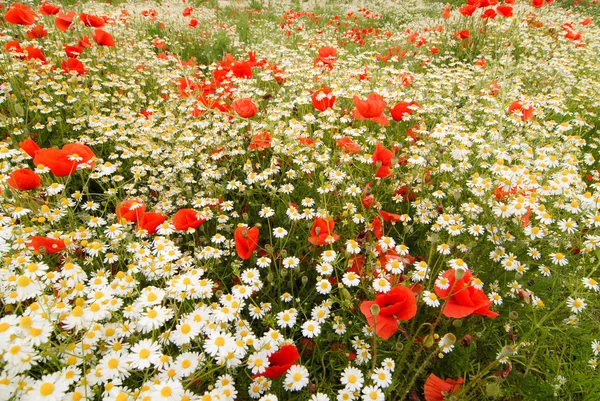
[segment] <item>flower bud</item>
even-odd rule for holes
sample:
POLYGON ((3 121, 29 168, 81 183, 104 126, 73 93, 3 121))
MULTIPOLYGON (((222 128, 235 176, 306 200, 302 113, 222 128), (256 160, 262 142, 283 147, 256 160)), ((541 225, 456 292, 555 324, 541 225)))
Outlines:
POLYGON ((249 222, 248 221, 248 217, 249 219, 248 213, 242 213, 242 217, 245 223, 249 222))
POLYGON ((488 396, 488 397, 495 398, 499 397, 501 395, 501 391, 500 386, 498 383, 489 383, 486 387, 486 392, 488 396))
POLYGON ((379 315, 380 311, 380 309, 379 305, 375 304, 374 304, 370 306, 370 311, 373 316, 375 316, 379 315))
POLYGON ((507 357, 513 356, 515 354, 515 350, 513 346, 507 345, 502 348, 501 355, 507 357))
POLYGON ((456 336, 452 333, 448 333, 442 338, 443 344, 444 345, 449 346, 453 345, 456 341, 456 336))
POLYGON ((309 278, 308 277, 304 275, 303 277, 302 275, 301 282, 302 280, 302 285, 305 286, 308 282, 309 278))
POLYGON ((508 316, 509 316, 509 319, 514 320, 518 319, 519 315, 518 312, 514 311, 511 311, 508 316))
POLYGON ((453 321, 452 324, 455 327, 461 327, 463 322, 463 320, 461 319, 457 319, 453 321))
POLYGON ((455 268, 455 278, 458 280, 462 279, 464 276, 466 272, 465 270, 461 268, 457 268, 456 270, 455 268))

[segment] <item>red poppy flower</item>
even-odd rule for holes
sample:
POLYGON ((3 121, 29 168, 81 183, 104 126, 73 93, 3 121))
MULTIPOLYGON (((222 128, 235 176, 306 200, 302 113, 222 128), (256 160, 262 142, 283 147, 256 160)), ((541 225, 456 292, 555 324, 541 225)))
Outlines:
POLYGON ((26 36, 30 39, 35 39, 44 37, 48 35, 48 33, 46 29, 43 25, 35 25, 29 29, 26 33, 26 36))
POLYGON ((88 48, 92 46, 87 35, 83 35, 81 39, 78 41, 77 46, 83 48, 88 48))
POLYGON ((337 53, 336 49, 328 46, 323 46, 325 47, 320 48, 318 52, 318 57, 314 61, 314 66, 323 66, 331 70, 335 62, 335 57, 337 53))
POLYGON ((256 149, 264 149, 269 148, 271 147, 271 143, 272 135, 268 132, 264 132, 258 133, 253 135, 253 138, 249 146, 249 149, 255 150, 256 149))
POLYGON ((563 27, 566 33, 565 34, 565 38, 572 40, 580 40, 582 35, 582 33, 573 29, 570 27, 565 28, 563 27))
POLYGON ((371 208, 373 205, 375 201, 375 197, 374 195, 369 193, 365 193, 363 196, 362 201, 363 206, 367 209, 371 208))
POLYGON ((20 190, 29 190, 37 188, 41 186, 41 177, 33 171, 29 169, 25 168, 23 169, 16 170, 11 173, 7 182, 10 187, 20 190))
POLYGON ((268 357, 269 365, 264 372, 253 377, 264 376, 275 380, 285 374, 300 357, 298 350, 295 345, 285 345, 280 348, 280 350, 272 354, 268 357))
POLYGON ((196 19, 191 19, 188 25, 188 26, 196 28, 199 23, 200 22, 196 19))
POLYGON ((44 1, 40 6, 39 10, 42 15, 53 15, 57 14, 60 10, 61 9, 57 6, 51 3, 44 1))
POLYGON ((464 16, 472 16, 475 11, 476 11, 477 7, 473 5, 467 4, 468 5, 463 5, 463 6, 459 8, 459 12, 464 16))
MULTIPOLYGON (((18 41, 9 41, 5 43, 4 47, 5 51, 12 53, 15 53, 24 54, 24 50, 23 49, 18 41)), ((20 58, 24 58, 26 56, 22 55, 16 57, 20 58)))
POLYGON ((508 111, 511 114, 516 113, 514 112, 520 111, 521 113, 521 118, 523 121, 530 120, 532 119, 534 110, 532 106, 524 106, 522 101, 520 100, 516 100, 518 101, 515 101, 509 106, 508 111))
POLYGON ((371 227, 376 238, 380 240, 383 235, 383 224, 380 218, 376 216, 375 216, 372 223, 371 222, 371 227))
POLYGON ((185 17, 190 16, 193 11, 193 8, 189 7, 186 7, 181 15, 185 17))
POLYGON ((542 8, 544 5, 544 0, 532 0, 531 5, 536 8, 542 8))
POLYGON ((405 101, 402 101, 389 110, 394 121, 402 121, 405 115, 411 115, 414 109, 410 108, 419 104, 413 101, 409 102, 405 101))
POLYGON ((372 156, 372 162, 380 166, 376 174, 376 178, 382 178, 387 177, 392 175, 390 167, 392 167, 392 160, 394 156, 393 152, 383 147, 382 143, 377 143, 375 152, 372 156))
POLYGON ((309 147, 313 147, 315 143, 315 141, 309 138, 305 137, 298 137, 298 141, 303 145, 309 147))
POLYGON ((32 236, 27 244, 28 247, 33 248, 37 252, 42 252, 42 248, 45 253, 51 254, 55 254, 67 248, 63 239, 57 239, 39 236, 32 236))
POLYGON ((61 177, 70 175, 76 170, 79 165, 87 164, 87 169, 93 168, 93 163, 92 159, 95 155, 87 146, 79 144, 70 144, 64 146, 62 150, 50 148, 41 149, 36 152, 33 161, 36 166, 41 165, 48 167, 55 176, 61 177))
POLYGON ((173 217, 173 224, 176 230, 182 231, 186 231, 191 228, 191 229, 195 229, 202 225, 206 220, 200 216, 199 216, 197 211, 193 209, 180 209, 173 217))
POLYGON ((357 96, 352 97, 356 108, 353 111, 353 117, 358 120, 369 120, 384 125, 389 125, 388 118, 383 114, 386 104, 382 97, 375 93, 373 93, 368 96, 367 100, 362 100, 357 96))
POLYGON ((380 210, 379 213, 383 219, 383 221, 396 223, 397 222, 403 221, 403 219, 401 215, 396 214, 387 212, 383 210, 380 210))
POLYGON ((379 337, 388 340, 398 329, 398 324, 397 319, 407 321, 411 319, 416 315, 417 309, 416 298, 414 292, 409 288, 402 286, 396 286, 386 293, 377 295, 375 301, 363 301, 360 307, 361 312, 365 315, 370 326, 379 337), (375 304, 379 305, 380 312, 374 317, 370 307, 375 304))
POLYGON ((451 7, 449 4, 445 6, 442 12, 442 18, 447 19, 451 17, 451 7))
POLYGON ((328 46, 324 46, 319 49, 318 52, 319 57, 326 59, 332 59, 336 57, 337 51, 335 48, 328 46))
POLYGON ((7 11, 4 17, 6 21, 12 24, 28 26, 34 24, 37 17, 38 17, 36 13, 28 6, 23 4, 17 3, 13 3, 7 11))
POLYGON ((455 278, 455 269, 450 269, 442 274, 442 277, 448 280, 448 285, 441 289, 436 285, 435 290, 436 294, 446 302, 442 313, 447 317, 454 318, 462 318, 474 314, 495 318, 499 315, 489 309, 492 303, 481 289, 477 289, 472 285, 473 275, 469 270, 466 270, 463 277, 458 280, 455 278))
POLYGON ((79 60, 71 57, 66 60, 62 60, 62 67, 64 72, 66 73, 73 72, 71 71, 77 72, 78 75, 81 75, 87 72, 87 71, 84 67, 83 63, 79 60))
POLYGON ((426 401, 444 401, 448 395, 455 394, 458 392, 461 385, 464 381, 462 377, 456 380, 450 379, 443 380, 434 374, 432 372, 426 380, 424 387, 424 395, 426 401))
POLYGON ((28 138, 18 144, 20 148, 24 150, 29 156, 33 158, 35 154, 40 148, 37 144, 36 142, 29 138, 28 138))
POLYGON ((585 19, 579 23, 579 24, 583 26, 587 26, 593 23, 593 20, 589 17, 585 19))
POLYGON ((325 245, 330 244, 336 241, 339 237, 339 235, 332 233, 335 225, 333 218, 325 219, 319 217, 315 217, 315 221, 311 230, 311 235, 308 239, 309 242, 314 245, 325 245))
POLYGON ((360 152, 361 150, 361 146, 357 144, 348 137, 347 136, 342 138, 337 141, 337 145, 345 152, 351 154, 355 154, 360 152))
POLYGON ((492 19, 496 17, 497 15, 496 11, 492 8, 488 8, 481 14, 481 18, 487 19, 486 18, 492 19))
POLYGON ((257 226, 250 229, 246 227, 238 227, 234 233, 234 237, 236 248, 237 253, 240 258, 245 260, 249 259, 257 247, 258 245, 259 230, 257 226))
POLYGON ((65 52, 68 57, 71 58, 76 58, 83 52, 83 48, 76 46, 64 45, 65 52))
POLYGON ((243 62, 234 62, 231 68, 231 70, 234 74, 234 76, 238 78, 251 79, 252 77, 252 69, 250 63, 246 61, 241 61, 243 62))
POLYGON ((135 199, 131 199, 123 202, 117 205, 115 212, 119 221, 123 219, 129 222, 135 222, 139 220, 146 210, 146 206, 143 201, 135 199))
POLYGON ((456 40, 466 39, 470 37, 470 31, 468 30, 462 30, 454 34, 456 40))
POLYGON ((87 146, 79 143, 71 143, 63 146, 62 150, 67 154, 70 161, 75 161, 78 165, 85 164, 89 165, 86 168, 91 170, 94 166, 94 161, 95 155, 93 151, 87 146))
POLYGON ((242 98, 232 102, 232 106, 234 110, 240 117, 245 118, 249 118, 254 116, 257 112, 257 106, 251 98, 242 98))
POLYGON ((146 231, 150 235, 155 234, 157 231, 159 226, 166 220, 166 216, 159 213, 153 212, 144 212, 138 220, 137 223, 137 230, 142 229, 146 231))
POLYGON ((513 7, 507 4, 501 4, 496 7, 496 11, 501 15, 504 17, 512 17, 513 15, 513 7))
POLYGON ((226 112, 227 113, 231 111, 231 106, 227 103, 220 99, 209 99, 203 95, 197 97, 197 99, 205 108, 218 110, 222 112, 226 112))
POLYGON ((44 53, 38 48, 31 46, 26 46, 25 50, 27 54, 27 59, 30 60, 37 59, 35 60, 40 60, 46 63, 46 59, 44 53))
POLYGON ((67 31, 72 23, 74 18, 76 14, 75 11, 68 11, 67 13, 61 12, 57 13, 57 15, 55 19, 55 24, 58 29, 62 31, 67 31))
POLYGON ((330 108, 332 108, 335 102, 336 98, 332 93, 332 91, 328 88, 322 88, 312 93, 312 103, 314 107, 318 110, 322 112, 330 108))
POLYGON ((103 18, 84 13, 80 14, 79 19, 84 25, 91 27, 97 28, 101 28, 105 26, 105 22, 103 18))
POLYGON ((95 29, 94 33, 92 37, 97 44, 103 46, 115 46, 115 43, 113 37, 107 32, 101 29, 95 29))

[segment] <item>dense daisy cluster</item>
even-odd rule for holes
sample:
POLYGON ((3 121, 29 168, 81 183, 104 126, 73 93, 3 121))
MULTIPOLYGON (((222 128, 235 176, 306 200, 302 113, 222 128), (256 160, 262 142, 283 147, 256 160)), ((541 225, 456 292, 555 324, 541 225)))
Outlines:
MULTIPOLYGON (((600 250, 600 171, 598 165, 600 34, 595 21, 552 4, 481 0, 454 7, 417 2, 400 12, 394 2, 321 11, 233 8, 225 11, 199 7, 183 2, 63 5, 46 2, 4 4, 0 40, 0 258, 0 400, 232 400, 236 399, 379 400, 420 396, 430 401, 456 394, 470 400, 494 394, 490 379, 511 391, 511 369, 532 373, 532 363, 560 340, 544 343, 548 330, 566 331, 582 362, 563 372, 548 366, 533 369, 549 393, 576 392, 578 372, 596 376, 600 347, 597 332, 600 250)), ((556 351, 557 366, 570 363, 564 351, 556 351)))

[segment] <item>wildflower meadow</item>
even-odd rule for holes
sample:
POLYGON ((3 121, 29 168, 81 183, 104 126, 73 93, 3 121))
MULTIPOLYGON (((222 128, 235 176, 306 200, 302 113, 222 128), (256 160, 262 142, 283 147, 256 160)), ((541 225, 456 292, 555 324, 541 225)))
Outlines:
POLYGON ((49 401, 203 401, 256 400, 343 401, 600 400, 600 4, 595 0, 376 0, 368 1, 314 0, 35 1, 0 2, 0 400, 49 401))

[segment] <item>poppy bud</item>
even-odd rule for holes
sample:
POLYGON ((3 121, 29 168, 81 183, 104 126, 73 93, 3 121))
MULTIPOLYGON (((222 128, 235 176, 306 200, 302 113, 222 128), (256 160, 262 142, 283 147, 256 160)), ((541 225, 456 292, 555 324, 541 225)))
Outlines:
POLYGON ((380 309, 379 305, 375 304, 374 304, 370 306, 370 311, 373 316, 375 316, 379 315, 380 311, 380 309))
POLYGON ((465 347, 469 345, 470 345, 471 342, 473 338, 469 335, 465 335, 461 340, 461 346, 465 347))
POLYGON ((454 345, 456 341, 456 336, 452 333, 447 333, 443 338, 443 345, 450 346, 454 345))
POLYGON ((270 283, 272 283, 274 279, 274 276, 272 272, 269 272, 267 275, 267 281, 270 283))
POLYGON ((304 286, 308 283, 308 279, 309 280, 307 276, 302 276, 301 281, 302 281, 302 285, 304 286))
POLYGON ((453 321, 452 324, 455 327, 461 327, 463 322, 462 319, 457 319, 453 321))
POLYGON ((283 258, 287 257, 287 252, 284 248, 284 250, 281 250, 280 253, 281 257, 283 258))
POLYGON ((514 320, 518 319, 519 315, 518 312, 514 311, 511 311, 509 314, 509 319, 514 320))
POLYGON ((505 357, 509 357, 515 354, 515 348, 509 345, 507 345, 503 347, 501 351, 501 355, 505 357))
POLYGON ((459 269, 455 269, 455 276, 456 280, 459 280, 463 278, 465 274, 465 270, 461 268, 457 268, 459 269))
POLYGON ((500 387, 498 383, 491 383, 486 386, 486 392, 488 396, 492 398, 496 398, 500 396, 501 392, 500 387))
POLYGON ((429 236, 429 241, 431 242, 432 246, 436 244, 439 240, 439 235, 435 233, 434 233, 429 236))

